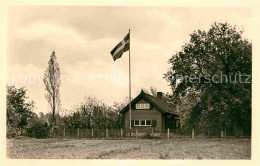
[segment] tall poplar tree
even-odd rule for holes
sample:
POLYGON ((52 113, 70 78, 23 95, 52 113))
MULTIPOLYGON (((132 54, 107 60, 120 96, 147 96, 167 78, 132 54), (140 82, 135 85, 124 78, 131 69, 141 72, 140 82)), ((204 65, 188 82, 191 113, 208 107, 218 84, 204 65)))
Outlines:
POLYGON ((44 75, 43 81, 45 85, 45 88, 47 92, 45 95, 45 97, 49 104, 51 108, 52 112, 52 119, 54 123, 56 122, 55 115, 58 111, 60 107, 60 90, 59 92, 61 82, 60 77, 60 70, 59 65, 57 61, 57 59, 55 55, 55 52, 53 51, 50 57, 50 59, 48 63, 48 67, 45 72, 44 75))

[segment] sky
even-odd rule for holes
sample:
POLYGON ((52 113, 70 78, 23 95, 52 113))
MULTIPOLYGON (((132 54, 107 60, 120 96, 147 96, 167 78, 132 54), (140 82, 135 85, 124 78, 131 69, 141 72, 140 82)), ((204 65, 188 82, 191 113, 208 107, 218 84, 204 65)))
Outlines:
POLYGON ((55 51, 61 72, 62 81, 60 89, 61 104, 63 109, 70 109, 75 105, 83 101, 85 96, 93 96, 101 100, 110 106, 115 102, 121 102, 125 100, 129 93, 128 75, 129 69, 128 52, 125 52, 122 57, 114 62, 110 52, 124 37, 131 28, 131 66, 132 88, 132 98, 136 97, 140 92, 141 88, 148 89, 153 86, 159 91, 166 93, 170 92, 170 88, 163 76, 171 66, 167 62, 175 52, 181 51, 182 45, 189 41, 189 34, 198 29, 207 31, 214 22, 227 22, 245 31, 243 37, 252 40, 252 29, 251 25, 252 21, 251 12, 249 8, 212 8, 148 7, 107 7, 73 6, 11 6, 8 12, 7 57, 7 81, 8 85, 13 85, 18 88, 22 87, 26 87, 29 100, 34 100, 36 104, 35 113, 41 112, 46 113, 50 111, 48 104, 44 96, 46 92, 43 82, 43 78, 44 72, 47 68, 51 53, 55 51))

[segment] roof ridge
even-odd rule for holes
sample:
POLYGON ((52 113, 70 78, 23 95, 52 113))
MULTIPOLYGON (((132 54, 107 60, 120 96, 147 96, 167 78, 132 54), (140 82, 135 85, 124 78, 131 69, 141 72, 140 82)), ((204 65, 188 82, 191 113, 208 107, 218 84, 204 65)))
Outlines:
POLYGON ((149 94, 145 93, 147 95, 156 99, 157 99, 162 102, 166 104, 168 104, 168 103, 157 97, 149 94))
MULTIPOLYGON (((165 101, 164 100, 149 94, 147 94, 148 96, 152 97, 158 101, 168 106, 166 107, 173 108, 170 106, 170 104, 165 101)), ((145 93, 146 94, 146 93, 145 93)))
MULTIPOLYGON (((154 96, 147 93, 143 93, 145 94, 155 98, 157 98, 157 97, 154 96)), ((160 98, 158 98, 158 99, 159 99, 160 98)))
MULTIPOLYGON (((134 100, 138 100, 141 96, 145 97, 148 102, 152 102, 151 103, 156 105, 159 109, 158 110, 163 113, 169 113, 179 115, 173 111, 169 104, 170 103, 165 102, 164 100, 159 98, 156 96, 151 95, 142 91, 141 92, 136 98, 133 98, 135 99, 131 102, 137 102, 134 100)), ((120 111, 122 112, 126 111, 129 107, 129 104, 128 104, 120 111)))

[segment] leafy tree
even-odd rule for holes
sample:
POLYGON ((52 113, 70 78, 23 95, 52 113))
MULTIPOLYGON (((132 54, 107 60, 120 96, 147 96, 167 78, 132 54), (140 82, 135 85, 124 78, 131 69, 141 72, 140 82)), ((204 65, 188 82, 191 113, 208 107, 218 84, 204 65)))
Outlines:
POLYGON ((50 57, 50 59, 48 63, 48 67, 44 74, 43 82, 44 82, 47 93, 46 93, 45 97, 49 104, 52 110, 52 118, 53 122, 56 122, 55 117, 56 113, 60 106, 60 90, 59 92, 61 80, 60 79, 60 70, 59 65, 57 61, 57 59, 55 55, 55 52, 53 51, 50 57))
POLYGON ((23 87, 21 88, 17 88, 14 86, 7 86, 7 133, 7 137, 12 137, 21 135, 25 127, 31 127, 34 122, 36 118, 37 120, 37 115, 33 112, 32 112, 34 108, 34 101, 27 101, 28 97, 26 95, 27 90, 23 87))
POLYGON ((113 109, 115 120, 114 118, 115 126, 114 128, 123 128, 124 126, 124 117, 120 112, 128 103, 129 105, 129 98, 127 97, 126 96, 122 102, 114 102, 112 107, 112 111, 113 109))
POLYGON ((65 115, 62 119, 66 127, 71 128, 81 128, 83 129, 88 128, 107 129, 105 128, 114 129, 118 129, 122 127, 122 115, 120 114, 120 110, 126 105, 123 103, 117 103, 119 102, 114 103, 113 107, 110 107, 94 97, 89 96, 84 98, 84 101, 79 104, 74 106, 70 112, 70 113, 65 115))
POLYGON ((251 130, 251 79, 249 83, 245 83, 246 79, 245 77, 239 81, 238 78, 239 73, 244 74, 251 75, 252 59, 252 44, 246 39, 242 37, 243 31, 238 30, 236 26, 232 26, 227 23, 214 23, 208 31, 195 31, 191 34, 189 43, 185 43, 182 48, 182 51, 175 53, 169 60, 171 66, 167 73, 164 75, 166 80, 168 81, 172 89, 172 93, 168 93, 169 100, 181 114, 189 126, 201 126, 201 121, 200 117, 201 112, 200 91, 200 81, 201 76, 205 76, 206 80, 202 86, 202 94, 204 114, 205 124, 209 127, 242 127, 247 130, 251 130), (188 80, 186 79, 190 77, 197 78, 196 82, 188 80), (219 83, 218 82, 222 79, 226 80, 226 78, 232 81, 219 83), (213 75, 222 75, 222 77, 214 78, 213 82, 213 75))

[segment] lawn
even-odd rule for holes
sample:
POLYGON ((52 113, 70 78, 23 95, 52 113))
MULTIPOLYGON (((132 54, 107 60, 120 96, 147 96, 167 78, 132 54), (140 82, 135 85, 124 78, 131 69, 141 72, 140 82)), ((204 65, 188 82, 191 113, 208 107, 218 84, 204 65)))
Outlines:
POLYGON ((34 139, 25 138, 21 139, 7 139, 7 158, 37 159, 45 158, 46 159, 251 159, 251 139, 207 139, 203 140, 197 139, 194 140, 190 139, 172 139, 168 140, 164 139, 128 139, 114 140, 68 139, 34 139))

